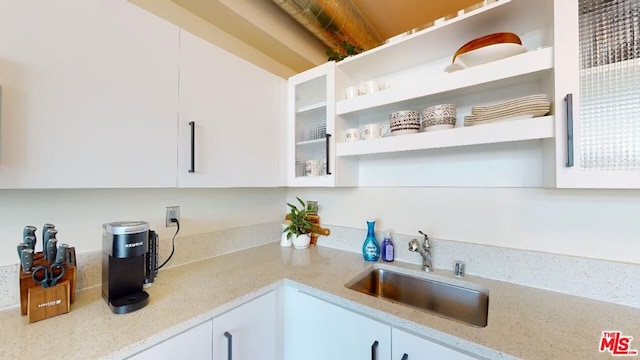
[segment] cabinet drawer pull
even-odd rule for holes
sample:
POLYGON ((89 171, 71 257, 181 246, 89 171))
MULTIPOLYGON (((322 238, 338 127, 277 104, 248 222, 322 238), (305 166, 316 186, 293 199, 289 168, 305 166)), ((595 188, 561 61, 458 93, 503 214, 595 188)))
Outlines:
POLYGON ((573 108, 572 93, 568 93, 564 98, 566 105, 566 110, 567 132, 567 160, 566 167, 574 167, 574 148, 573 125, 573 108))
POLYGON ((194 173, 195 171, 195 123, 196 122, 193 121, 189 122, 189 123, 191 134, 190 155, 190 166, 189 173, 194 173))
POLYGON ((408 354, 404 353, 401 359, 402 360, 408 360, 408 354))
POLYGON ((229 332, 225 332, 224 335, 227 339, 228 356, 227 358, 228 360, 232 360, 232 336, 229 332))
POLYGON ((371 346, 371 358, 372 360, 376 360, 377 358, 377 350, 379 343, 377 340, 376 341, 375 340, 371 346))
POLYGON ((329 142, 330 140, 331 134, 325 134, 326 146, 326 163, 325 161, 326 167, 326 175, 331 175, 330 168, 330 161, 329 150, 330 146, 329 142))

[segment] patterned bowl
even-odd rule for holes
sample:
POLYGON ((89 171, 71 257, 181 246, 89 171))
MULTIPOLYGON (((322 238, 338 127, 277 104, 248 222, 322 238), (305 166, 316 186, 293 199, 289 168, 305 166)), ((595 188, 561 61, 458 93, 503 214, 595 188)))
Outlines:
POLYGON ((455 104, 441 104, 429 107, 423 110, 423 126, 425 131, 429 131, 442 129, 446 129, 455 127, 457 113, 455 104))
POLYGON ((420 114, 418 111, 410 110, 405 110, 401 111, 397 111, 390 114, 389 119, 391 123, 416 122, 420 123, 420 114))

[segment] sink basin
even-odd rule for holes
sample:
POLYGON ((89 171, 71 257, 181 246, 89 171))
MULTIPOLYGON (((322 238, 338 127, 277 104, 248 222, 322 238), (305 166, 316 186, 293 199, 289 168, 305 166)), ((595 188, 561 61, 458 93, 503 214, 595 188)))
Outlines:
POLYGON ((429 279, 416 277, 391 271, 385 269, 375 268, 363 275, 356 278, 345 285, 347 288, 427 312, 478 327, 485 327, 487 323, 489 297, 487 293, 481 291, 445 283, 429 279))

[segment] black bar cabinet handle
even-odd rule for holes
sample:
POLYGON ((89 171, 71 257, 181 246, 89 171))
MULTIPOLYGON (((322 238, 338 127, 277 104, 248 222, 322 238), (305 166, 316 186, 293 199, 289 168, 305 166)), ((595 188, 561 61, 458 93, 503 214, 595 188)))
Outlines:
POLYGON ((190 163, 190 168, 189 173, 194 173, 195 171, 195 121, 190 121, 189 124, 191 132, 191 145, 190 152, 191 156, 190 163))
POLYGON ((567 160, 566 167, 574 167, 574 149, 573 126, 573 108, 572 93, 568 93, 564 98, 566 105, 566 110, 567 132, 567 160))
POLYGON ((228 360, 232 360, 232 336, 229 332, 225 332, 224 335, 227 339, 228 355, 228 360))
POLYGON ((325 135, 326 145, 326 175, 331 175, 330 168, 330 162, 329 149, 330 145, 329 143, 331 135, 332 134, 327 134, 325 135))
POLYGON ((379 344, 379 343, 376 339, 371 346, 371 360, 376 360, 377 358, 377 348, 379 344))
POLYGON ((401 359, 402 360, 408 360, 408 354, 404 353, 401 359))

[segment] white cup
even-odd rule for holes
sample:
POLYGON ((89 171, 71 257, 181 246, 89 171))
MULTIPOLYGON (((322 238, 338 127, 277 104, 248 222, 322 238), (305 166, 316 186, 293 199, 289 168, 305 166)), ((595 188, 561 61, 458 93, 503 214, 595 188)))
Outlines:
POLYGON ((345 95, 347 99, 353 98, 359 96, 360 94, 360 90, 359 88, 354 86, 350 86, 345 89, 345 95))
POLYGON ((361 138, 361 130, 357 128, 350 128, 345 131, 345 140, 346 142, 359 141, 361 138))
POLYGON ((305 176, 319 176, 324 175, 325 160, 308 160, 306 161, 305 162, 305 176))
POLYGON ((376 92, 380 90, 380 84, 378 81, 374 80, 368 80, 370 81, 365 81, 362 85, 365 94, 370 94, 376 92))
POLYGON ((387 135, 389 131, 389 127, 376 123, 371 123, 373 124, 368 124, 364 126, 363 130, 363 134, 362 137, 366 140, 368 140, 382 137, 387 135))

